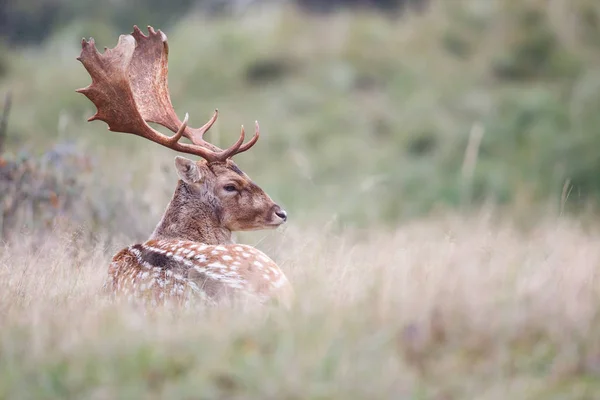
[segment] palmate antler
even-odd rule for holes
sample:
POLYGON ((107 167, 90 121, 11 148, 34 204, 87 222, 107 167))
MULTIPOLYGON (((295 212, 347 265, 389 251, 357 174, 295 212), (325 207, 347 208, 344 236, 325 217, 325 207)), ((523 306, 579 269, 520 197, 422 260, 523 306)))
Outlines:
POLYGON ((211 128, 218 116, 217 109, 206 124, 196 129, 187 126, 188 114, 181 123, 174 110, 170 98, 167 82, 168 62, 168 47, 166 34, 148 27, 149 35, 145 35, 135 26, 131 35, 120 35, 116 48, 108 49, 102 54, 96 49, 94 39, 82 40, 82 52, 78 58, 91 76, 92 82, 88 87, 76 90, 89 98, 97 106, 97 112, 87 121, 100 120, 106 122, 110 131, 135 134, 176 151, 199 156, 210 162, 223 161, 252 147, 259 138, 259 126, 256 122, 255 133, 249 142, 243 144, 245 134, 243 126, 239 138, 235 144, 224 150, 204 140, 203 135, 211 128), (172 136, 167 136, 151 127, 148 122, 157 123, 176 133, 172 136), (182 136, 188 138, 192 144, 178 142, 182 136))

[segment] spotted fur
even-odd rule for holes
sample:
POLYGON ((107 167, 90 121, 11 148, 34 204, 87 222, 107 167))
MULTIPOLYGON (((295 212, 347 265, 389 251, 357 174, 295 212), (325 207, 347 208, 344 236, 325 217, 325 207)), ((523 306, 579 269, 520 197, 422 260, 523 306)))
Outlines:
POLYGON ((184 240, 150 240, 142 244, 132 245, 115 255, 109 267, 109 276, 105 286, 117 296, 123 296, 131 300, 144 300, 156 305, 171 303, 186 305, 193 301, 199 300, 209 304, 216 304, 224 299, 250 295, 262 302, 274 298, 288 305, 293 294, 292 289, 285 275, 271 259, 256 248, 241 244, 210 245, 184 240))
POLYGON ((97 111, 89 120, 101 120, 108 124, 110 130, 137 135, 179 152, 200 156, 202 160, 194 161, 178 156, 174 159, 179 180, 174 194, 164 214, 147 242, 131 246, 115 255, 109 269, 109 278, 105 286, 115 294, 123 294, 131 298, 148 298, 153 304, 164 303, 167 299, 185 302, 196 296, 212 303, 234 294, 254 294, 264 299, 290 292, 288 280, 273 261, 252 247, 233 244, 231 232, 276 228, 287 220, 287 213, 244 173, 237 166, 231 158, 236 154, 249 150, 259 138, 259 126, 257 121, 253 138, 244 144, 243 128, 236 143, 224 150, 205 141, 202 137, 218 118, 217 110, 209 121, 197 130, 187 127, 188 116, 182 122, 178 120, 169 98, 166 70, 168 51, 166 34, 149 27, 148 37, 135 26, 132 35, 122 35, 116 47, 101 54, 96 49, 93 39, 82 41, 82 51, 79 58, 92 78, 92 84, 77 91, 88 97, 97 106, 97 111), (167 136, 146 124, 153 121, 172 131, 175 135, 167 136), (183 135, 192 142, 185 144, 179 142, 183 135))
POLYGON ((105 288, 119 297, 148 300, 152 306, 167 303, 188 304, 194 300, 200 300, 208 304, 216 304, 225 299, 253 296, 262 301, 275 298, 289 305, 293 291, 285 275, 271 259, 254 247, 234 243, 231 236, 233 231, 272 229, 286 221, 278 215, 285 212, 259 187, 231 161, 210 164, 203 160, 195 162, 178 156, 176 166, 180 179, 172 199, 149 240, 144 243, 130 246, 113 256, 105 288), (223 189, 228 185, 234 185, 236 190, 232 192, 223 189))

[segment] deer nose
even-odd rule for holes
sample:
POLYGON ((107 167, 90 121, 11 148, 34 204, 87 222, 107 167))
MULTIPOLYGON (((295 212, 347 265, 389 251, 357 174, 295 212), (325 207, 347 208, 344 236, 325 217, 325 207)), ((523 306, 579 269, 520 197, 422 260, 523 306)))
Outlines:
POLYGON ((287 219, 287 214, 285 210, 281 209, 280 209, 276 211, 275 214, 284 221, 288 220, 287 219))

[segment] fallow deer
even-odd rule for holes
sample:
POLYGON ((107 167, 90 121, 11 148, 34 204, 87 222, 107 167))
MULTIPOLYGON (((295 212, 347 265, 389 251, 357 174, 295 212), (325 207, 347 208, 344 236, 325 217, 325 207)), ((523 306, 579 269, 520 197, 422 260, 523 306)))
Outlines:
POLYGON ((233 156, 249 150, 259 139, 259 126, 256 122, 254 137, 244 145, 245 132, 242 125, 240 137, 232 146, 223 150, 204 140, 204 135, 216 121, 218 114, 217 109, 206 124, 196 129, 187 126, 188 114, 182 122, 178 119, 171 102, 167 83, 168 47, 166 34, 149 26, 147 36, 135 25, 132 34, 120 36, 116 47, 101 53, 96 49, 94 39, 82 40, 82 52, 78 58, 92 78, 92 83, 85 88, 76 90, 94 103, 98 110, 88 121, 103 120, 110 131, 134 134, 176 151, 201 157, 197 162, 178 156, 174 160, 179 179, 173 196, 163 216, 150 237, 145 243, 136 244, 122 250, 114 256, 109 268, 106 286, 113 294, 149 300, 154 304, 172 303, 187 304, 197 298, 213 304, 223 299, 245 295, 257 296, 261 300, 275 298, 289 304, 293 291, 285 275, 271 259, 254 247, 233 242, 231 232, 275 228, 287 221, 287 213, 231 161, 233 156), (168 136, 151 127, 148 122, 156 123, 174 132, 173 136, 168 136), (191 143, 181 142, 182 137, 189 139, 191 143))

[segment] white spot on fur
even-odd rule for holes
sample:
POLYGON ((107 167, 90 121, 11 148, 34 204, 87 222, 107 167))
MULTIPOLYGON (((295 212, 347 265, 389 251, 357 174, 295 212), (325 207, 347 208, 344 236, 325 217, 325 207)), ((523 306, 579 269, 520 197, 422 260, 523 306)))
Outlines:
POLYGON ((219 262, 214 262, 209 264, 208 263, 208 267, 222 269, 226 268, 227 267, 219 262))
POLYGON ((232 283, 228 283, 228 286, 232 288, 238 289, 242 289, 243 287, 243 285, 239 282, 230 282, 232 283))
POLYGON ((281 274, 278 280, 272 283, 272 286, 276 288, 279 288, 283 286, 287 283, 287 279, 285 275, 283 274, 281 274))
POLYGON ((227 255, 223 255, 222 258, 225 261, 230 261, 234 259, 231 256, 227 255))
POLYGON ((149 270, 153 268, 153 266, 147 262, 145 261, 143 261, 142 264, 143 267, 149 270))

